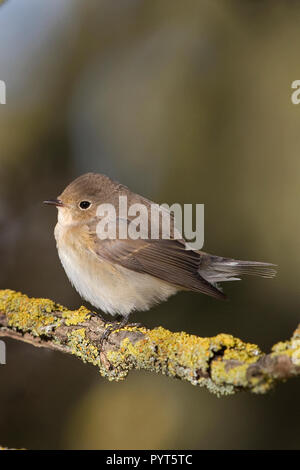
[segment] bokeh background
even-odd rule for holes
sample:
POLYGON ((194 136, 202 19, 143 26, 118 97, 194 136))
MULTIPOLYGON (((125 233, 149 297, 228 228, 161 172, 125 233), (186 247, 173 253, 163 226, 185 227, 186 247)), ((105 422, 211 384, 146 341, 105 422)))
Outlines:
MULTIPOLYGON (((0 78, 7 84, 7 105, 0 105, 0 287, 20 290, 32 296, 49 297, 74 309, 83 303, 68 281, 58 260, 53 234, 57 211, 41 204, 44 199, 56 197, 73 178, 87 171, 103 172, 157 202, 205 203, 205 250, 219 255, 277 263, 281 267, 276 280, 249 279, 241 283, 227 283, 224 289, 231 299, 226 303, 191 293, 181 293, 168 302, 134 318, 151 327, 158 325, 204 336, 225 332, 257 344, 266 352, 276 342, 289 337, 299 321, 299 239, 300 107, 291 103, 291 82, 300 78, 299 48, 300 38, 300 5, 298 1, 210 0, 47 0, 8 0, 0 6, 0 78)), ((13 341, 7 341, 7 366, 0 366, 0 443, 5 446, 35 449, 157 449, 300 448, 299 381, 295 380, 279 386, 268 396, 256 396, 246 393, 219 399, 204 390, 160 376, 133 371, 124 383, 110 383, 100 377, 96 369, 73 358, 13 341)))

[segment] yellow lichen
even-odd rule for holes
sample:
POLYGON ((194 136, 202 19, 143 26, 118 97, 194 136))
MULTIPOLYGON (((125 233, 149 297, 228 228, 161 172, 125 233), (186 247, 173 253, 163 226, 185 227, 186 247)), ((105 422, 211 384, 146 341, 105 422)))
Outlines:
POLYGON ((85 362, 90 362, 95 365, 99 365, 99 352, 97 348, 89 342, 86 336, 86 332, 85 328, 79 328, 72 331, 68 333, 68 343, 67 343, 71 350, 71 353, 79 357, 85 362))
POLYGON ((84 307, 80 307, 78 310, 72 311, 48 299, 39 298, 35 299, 11 290, 0 290, 0 311, 4 311, 8 319, 8 326, 25 331, 31 331, 36 337, 46 333, 51 328, 55 328, 61 325, 61 320, 56 314, 60 312, 66 326, 77 325, 84 322, 90 318, 90 312, 84 307), (55 312, 55 316, 50 314, 55 312))
POLYGON ((211 338, 201 338, 181 332, 173 333, 160 327, 153 330, 147 331, 144 339, 133 343, 128 338, 124 339, 119 350, 108 352, 108 360, 124 375, 128 372, 129 368, 146 369, 175 377, 179 376, 195 385, 205 385, 216 394, 232 394, 236 386, 247 385, 246 372, 249 364, 256 362, 261 353, 256 345, 244 343, 230 335, 221 334, 211 338), (222 359, 237 361, 233 368, 229 370, 226 369, 226 362, 222 359), (213 360, 210 378, 207 373, 211 359, 213 360), (127 368, 123 364, 131 364, 127 368), (220 353, 220 358, 216 355, 220 353))
POLYGON ((0 293, 0 311, 5 312, 8 319, 8 325, 14 328, 19 329, 25 332, 30 331, 33 335, 38 336, 46 334, 49 328, 56 327, 60 324, 60 319, 50 313, 55 312, 62 311, 63 307, 48 299, 38 299, 30 298, 25 295, 9 290, 2 290, 0 293))
POLYGON ((91 315, 88 309, 87 309, 83 306, 81 306, 78 310, 74 311, 70 310, 67 310, 63 312, 62 316, 65 320, 65 324, 68 326, 74 325, 75 326, 86 321, 90 318, 91 315))
MULTIPOLYGON (((120 330, 129 332, 140 332, 141 339, 137 340, 138 336, 129 334, 121 343, 119 347, 104 348, 106 352, 100 351, 97 339, 94 345, 89 338, 88 321, 91 317, 91 312, 84 307, 72 311, 48 299, 35 299, 11 290, 0 290, 0 313, 5 316, 4 327, 38 336, 48 335, 52 342, 65 348, 85 362, 89 362, 99 367, 100 373, 110 380, 122 380, 132 368, 148 370, 189 381, 192 385, 205 386, 214 393, 222 395, 235 393, 239 388, 250 389, 257 393, 264 393, 272 387, 276 380, 276 376, 272 377, 267 370, 260 368, 249 373, 249 366, 255 363, 264 355, 255 344, 245 343, 239 339, 227 334, 220 334, 210 338, 201 338, 181 332, 173 333, 161 327, 151 330, 129 326, 111 333, 116 335, 120 330)), ((282 356, 286 355, 295 367, 292 373, 297 373, 296 368, 300 366, 300 327, 290 340, 276 344, 272 349, 270 357, 282 356)))

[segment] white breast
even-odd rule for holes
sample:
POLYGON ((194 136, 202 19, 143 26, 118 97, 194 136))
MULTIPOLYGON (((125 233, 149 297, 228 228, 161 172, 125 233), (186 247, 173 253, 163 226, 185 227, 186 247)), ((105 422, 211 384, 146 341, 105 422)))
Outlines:
POLYGON ((81 296, 97 308, 112 315, 119 314, 127 316, 134 310, 142 311, 147 310, 155 304, 165 300, 179 290, 176 287, 149 275, 138 273, 115 264, 102 260, 91 252, 84 250, 77 239, 70 239, 66 229, 59 224, 56 225, 55 234, 59 256, 63 266, 69 279, 81 296))

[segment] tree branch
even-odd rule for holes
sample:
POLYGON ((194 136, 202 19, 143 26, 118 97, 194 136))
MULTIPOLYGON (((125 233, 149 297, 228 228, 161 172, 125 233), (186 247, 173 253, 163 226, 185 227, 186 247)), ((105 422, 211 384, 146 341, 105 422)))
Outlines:
POLYGON ((99 340, 107 327, 100 317, 83 307, 72 311, 48 299, 31 298, 11 290, 0 290, 0 336, 23 341, 38 347, 43 347, 75 355, 84 362, 91 363, 99 368, 101 375, 111 380, 120 380, 125 378, 131 369, 143 369, 188 381, 193 385, 204 386, 217 395, 229 395, 241 390, 249 390, 255 393, 266 393, 278 382, 300 374, 300 324, 290 340, 276 344, 269 354, 262 353, 256 345, 245 343, 239 339, 227 334, 222 334, 209 338, 202 338, 182 332, 173 333, 161 327, 150 330, 143 327, 126 327, 113 332, 101 350, 99 340))

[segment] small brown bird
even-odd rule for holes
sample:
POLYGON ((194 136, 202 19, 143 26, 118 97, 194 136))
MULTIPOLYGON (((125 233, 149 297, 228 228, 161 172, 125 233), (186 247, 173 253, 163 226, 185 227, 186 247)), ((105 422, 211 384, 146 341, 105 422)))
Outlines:
MULTIPOLYGON (((150 209, 152 202, 132 192, 126 187, 101 174, 89 173, 81 176, 72 182, 57 199, 43 202, 57 206, 58 210, 58 220, 55 230, 55 235, 59 257, 69 279, 81 296, 97 308, 109 314, 123 316, 122 325, 127 324, 130 313, 136 310, 143 311, 150 309, 153 305, 166 300, 179 291, 187 290, 207 294, 219 299, 227 298, 217 283, 221 282, 240 279, 243 275, 256 275, 268 278, 274 277, 276 273, 273 264, 238 260, 216 256, 200 251, 186 249, 186 241, 182 238, 176 239, 173 230, 169 239, 163 239, 160 232, 159 239, 139 239, 123 238, 118 235, 113 239, 103 237, 99 230, 98 224, 102 219, 98 209, 101 204, 111 204, 115 209, 117 219, 127 226, 133 218, 121 219, 119 209, 119 196, 126 196, 129 206, 138 203, 150 209)), ((163 213, 161 218, 165 218, 167 214, 163 213)))

